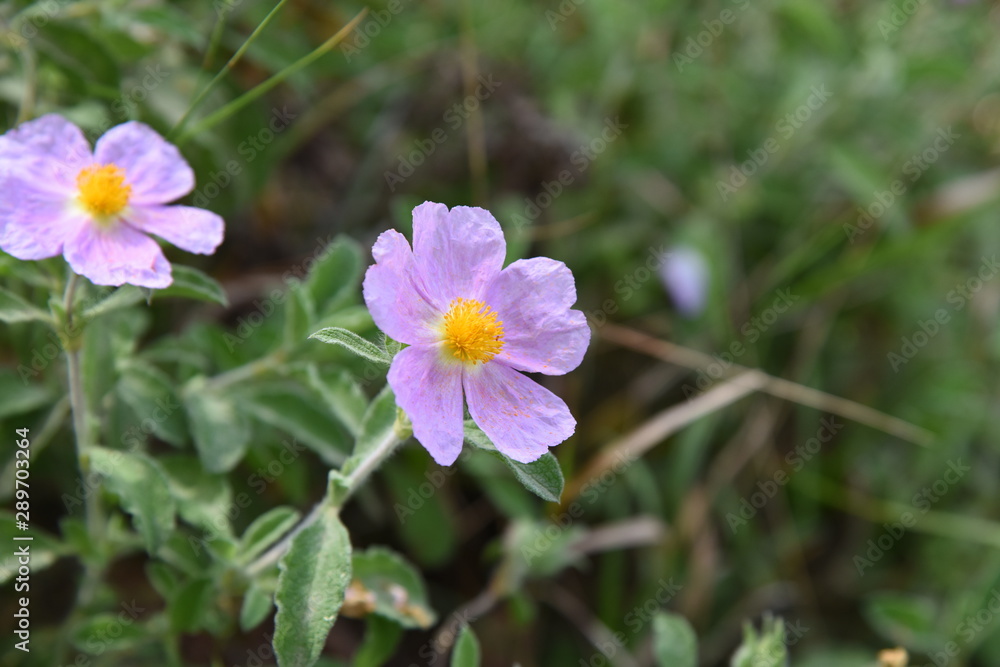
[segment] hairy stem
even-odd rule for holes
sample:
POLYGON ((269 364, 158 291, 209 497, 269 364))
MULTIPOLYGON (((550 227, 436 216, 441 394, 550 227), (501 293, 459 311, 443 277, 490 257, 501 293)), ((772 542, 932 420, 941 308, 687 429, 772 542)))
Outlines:
MULTIPOLYGON (((80 349, 82 332, 74 320, 74 300, 79 278, 74 272, 67 283, 63 303, 65 315, 65 325, 60 332, 67 355, 68 388, 79 471, 84 482, 83 487, 89 489, 85 496, 85 516, 88 533, 93 541, 100 545, 103 538, 103 521, 98 490, 90 489, 86 481, 91 472, 89 452, 89 433, 90 421, 81 368, 81 353, 80 349)), ((88 558, 84 578, 78 596, 78 603, 86 605, 93 599, 101 573, 101 567, 88 558)))
POLYGON ((318 502, 304 519, 270 548, 244 569, 248 577, 253 577, 277 563, 288 549, 291 543, 299 534, 318 520, 324 510, 332 508, 340 509, 374 470, 388 458, 402 441, 394 428, 383 440, 374 447, 366 458, 346 477, 345 488, 334 503, 328 495, 318 502))

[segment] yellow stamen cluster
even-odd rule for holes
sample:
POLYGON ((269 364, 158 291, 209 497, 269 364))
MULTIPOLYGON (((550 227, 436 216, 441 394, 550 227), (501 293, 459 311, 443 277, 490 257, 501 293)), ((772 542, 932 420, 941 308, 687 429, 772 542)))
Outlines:
POLYGON ((482 301, 457 298, 451 302, 448 312, 444 315, 443 328, 444 342, 455 358, 465 363, 483 363, 495 357, 503 348, 503 321, 497 321, 497 313, 482 301))
POLYGON ((125 171, 114 164, 88 166, 81 170, 77 177, 77 184, 79 191, 78 200, 86 210, 98 218, 105 218, 116 215, 127 206, 131 192, 131 186, 125 184, 125 171))

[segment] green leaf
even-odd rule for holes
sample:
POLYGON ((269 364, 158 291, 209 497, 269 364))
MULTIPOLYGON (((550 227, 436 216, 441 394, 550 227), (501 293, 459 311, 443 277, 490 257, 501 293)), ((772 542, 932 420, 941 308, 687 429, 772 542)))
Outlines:
POLYGON ((232 490, 225 476, 212 474, 203 469, 197 459, 191 456, 176 455, 158 459, 168 478, 170 491, 177 505, 177 510, 180 517, 192 525, 202 528, 212 535, 231 536, 228 513, 232 507, 232 490))
POLYGON ((457 639, 450 663, 451 667, 479 667, 480 663, 480 648, 478 640, 469 625, 464 625, 457 639))
POLYGON ((216 303, 223 306, 228 306, 228 300, 224 289, 217 281, 204 273, 194 268, 176 264, 172 266, 173 276, 173 283, 166 288, 153 291, 153 298, 159 298, 171 296, 188 298, 216 303))
POLYGON ((694 630, 690 624, 683 616, 665 612, 659 612, 654 617, 652 622, 653 638, 653 653, 659 667, 696 667, 698 663, 698 651, 697 638, 694 630))
POLYGON ((315 305, 308 291, 301 289, 292 289, 287 293, 284 308, 284 342, 286 346, 291 347, 303 342, 308 337, 308 333, 315 321, 315 305))
POLYGON ((571 525, 553 531, 554 525, 551 521, 518 520, 512 524, 506 548, 511 566, 511 582, 523 578, 549 578, 568 567, 579 564, 581 557, 578 551, 573 548, 587 531, 583 527, 571 525))
POLYGON ((350 447, 349 438, 343 426, 326 411, 317 397, 297 383, 282 381, 260 382, 240 394, 240 405, 246 414, 289 434, 319 454, 328 465, 337 466, 342 464, 350 447))
POLYGON ((41 529, 35 524, 31 524, 29 530, 23 531, 18 529, 15 513, 0 509, 0 540, 6 546, 12 546, 0 556, 0 584, 4 584, 18 573, 19 566, 18 558, 13 554, 19 543, 30 545, 31 560, 30 565, 32 573, 36 574, 41 570, 53 564, 60 555, 64 554, 67 550, 56 537, 41 529), (13 538, 31 536, 31 541, 20 541, 13 538))
POLYGON ((241 607, 239 621, 241 630, 246 633, 259 625, 270 615, 273 607, 273 593, 260 587, 256 583, 252 583, 245 593, 241 607))
POLYGON ((289 550, 279 562, 279 577, 275 600, 278 611, 275 620, 274 647, 280 667, 309 667, 315 663, 343 602, 345 592, 351 578, 351 548, 348 533, 333 509, 325 508, 315 522, 300 533, 292 542, 289 550))
POLYGON ((422 578, 417 570, 396 553, 381 547, 373 547, 363 552, 355 553, 353 560, 354 583, 374 595, 375 607, 373 613, 384 617, 406 628, 427 628, 434 624, 435 614, 428 604, 426 591, 422 578))
POLYGON ((141 534, 149 554, 155 554, 173 531, 175 523, 175 503, 170 493, 167 476, 156 461, 142 454, 96 447, 89 450, 92 468, 106 477, 105 484, 108 490, 118 496, 123 509, 133 517, 137 530, 141 534))
POLYGON ((731 667, 787 667, 787 648, 784 641, 785 633, 785 625, 783 619, 765 616, 761 624, 760 633, 750 624, 746 623, 744 627, 744 640, 733 656, 730 662, 731 667))
POLYGON ((250 436, 250 428, 245 416, 237 409, 232 399, 218 394, 208 388, 205 378, 199 376, 187 384, 183 390, 182 395, 195 445, 202 463, 209 472, 218 473, 228 472, 243 458, 250 436))
POLYGON ((122 605, 122 610, 114 613, 103 613, 91 615, 74 627, 70 636, 72 644, 80 651, 92 655, 99 655, 110 649, 115 652, 128 650, 148 638, 147 629, 137 621, 138 615, 147 610, 137 606, 133 600, 122 605))
POLYGON ((354 451, 342 467, 341 473, 346 476, 350 474, 381 443, 392 436, 397 414, 397 408, 394 395, 390 387, 386 385, 369 406, 364 416, 360 434, 357 440, 354 451))
POLYGON ((192 633, 202 629, 208 613, 211 609, 214 592, 214 583, 208 578, 198 578, 184 584, 172 599, 169 608, 169 620, 171 630, 175 633, 192 633))
POLYGON ((169 377, 154 366, 132 359, 122 370, 118 385, 118 394, 134 413, 143 426, 149 424, 154 434, 159 438, 175 446, 185 445, 188 430, 180 402, 169 377))
POLYGON ((391 359, 387 353, 375 344, 350 331, 336 327, 329 327, 315 332, 309 337, 325 343, 343 346, 355 354, 373 363, 385 366, 391 364, 391 359))
POLYGON ((298 521, 301 515, 295 508, 281 506, 273 508, 256 519, 246 528, 239 542, 237 554, 239 561, 245 564, 251 562, 292 528, 298 521))
POLYGON ((538 459, 530 463, 521 463, 510 459, 497 450, 486 434, 471 420, 466 420, 465 425, 465 439, 471 444, 481 449, 492 452, 503 460, 526 489, 543 499, 550 502, 559 502, 565 483, 563 474, 557 459, 548 451, 538 459))
POLYGON ((52 392, 44 386, 37 384, 27 384, 12 372, 1 370, 0 375, 0 419, 29 412, 50 403, 54 398, 52 392))
POLYGON ((32 321, 50 321, 50 315, 44 311, 36 307, 17 294, 4 288, 0 287, 0 320, 9 324, 32 321))
POLYGON ((381 667, 393 656, 403 633, 403 628, 397 624, 379 616, 374 615, 367 617, 364 641, 354 657, 353 667, 381 667))
POLYGON ((357 437, 360 433, 363 418, 367 409, 368 400, 361 388, 348 372, 338 369, 332 373, 321 373, 314 364, 310 364, 307 369, 307 383, 322 399, 326 408, 340 420, 347 428, 353 437, 357 437))
POLYGON ((304 285, 309 292, 321 318, 348 300, 355 292, 360 281, 363 267, 363 253, 357 242, 348 237, 340 236, 325 249, 312 269, 304 285))
POLYGON ((118 92, 121 76, 117 63, 101 41, 78 27, 79 23, 51 21, 38 33, 44 43, 44 52, 65 68, 78 74, 90 83, 98 84, 102 92, 110 96, 118 92))
POLYGON ((931 650, 941 643, 945 643, 949 638, 937 631, 938 621, 934 604, 927 598, 916 595, 890 592, 871 594, 863 608, 864 614, 872 628, 889 642, 910 647, 931 650))
POLYGON ((146 296, 141 288, 130 285, 126 285, 111 292, 107 297, 95 304, 85 309, 82 314, 83 318, 88 321, 112 311, 132 306, 145 300, 146 296))
POLYGON ((145 568, 147 578, 152 586, 164 599, 168 601, 172 599, 180 588, 180 579, 174 569, 164 563, 157 561, 147 561, 145 568))

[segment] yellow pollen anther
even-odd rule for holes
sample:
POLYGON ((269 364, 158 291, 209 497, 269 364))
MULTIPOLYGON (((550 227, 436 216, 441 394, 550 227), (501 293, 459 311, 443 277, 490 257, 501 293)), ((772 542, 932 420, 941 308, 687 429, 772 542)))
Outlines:
POLYGON ((83 207, 96 217, 107 217, 115 215, 127 206, 131 192, 131 186, 125 184, 125 171, 114 164, 88 166, 81 170, 76 178, 79 191, 79 200, 83 207))
POLYGON ((503 321, 497 321, 497 313, 482 301, 459 298, 452 301, 443 321, 443 332, 445 344, 455 357, 462 362, 476 364, 488 361, 498 354, 503 347, 503 321))

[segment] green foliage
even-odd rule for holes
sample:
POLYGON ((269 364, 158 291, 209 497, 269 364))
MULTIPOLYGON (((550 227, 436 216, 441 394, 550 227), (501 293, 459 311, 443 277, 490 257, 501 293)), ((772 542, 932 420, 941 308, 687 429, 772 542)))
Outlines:
POLYGON ((485 433, 471 420, 467 420, 464 427, 466 441, 478 448, 490 452, 505 463, 525 488, 544 500, 552 502, 559 502, 564 486, 564 477, 557 459, 548 451, 534 462, 524 463, 513 461, 498 451, 485 433))
POLYGON ((653 651, 659 667, 695 667, 698 663, 698 651, 697 638, 693 629, 686 619, 679 615, 660 612, 653 619, 653 651))
POLYGON ((419 573, 398 554, 381 547, 374 547, 362 552, 355 552, 352 561, 352 570, 356 585, 374 597, 374 608, 372 613, 392 621, 404 628, 429 628, 435 621, 435 614, 429 606, 424 584, 419 573))
POLYGON ((131 515, 149 553, 155 555, 173 531, 175 522, 175 502, 170 490, 168 479, 158 462, 146 455, 94 447, 89 452, 92 469, 107 479, 103 483, 111 493, 117 495, 123 509, 131 515))
POLYGON ((765 617, 759 632, 752 626, 748 624, 744 626, 744 636, 742 644, 733 656, 730 662, 730 667, 788 667, 788 656, 785 641, 786 630, 784 621, 779 618, 765 617))
POLYGON ((379 347, 350 331, 335 327, 329 327, 313 333, 310 337, 328 344, 342 346, 363 359, 379 365, 388 366, 391 361, 391 357, 379 347))
POLYGON ((278 610, 275 621, 274 649, 281 667, 309 667, 315 663, 342 604, 351 575, 351 547, 349 535, 335 512, 328 508, 321 511, 319 518, 294 538, 287 553, 279 562, 280 574, 274 600, 278 610))
POLYGON ((464 625, 459 633, 451 659, 451 667, 479 667, 480 663, 480 649, 479 642, 469 625, 464 625))

